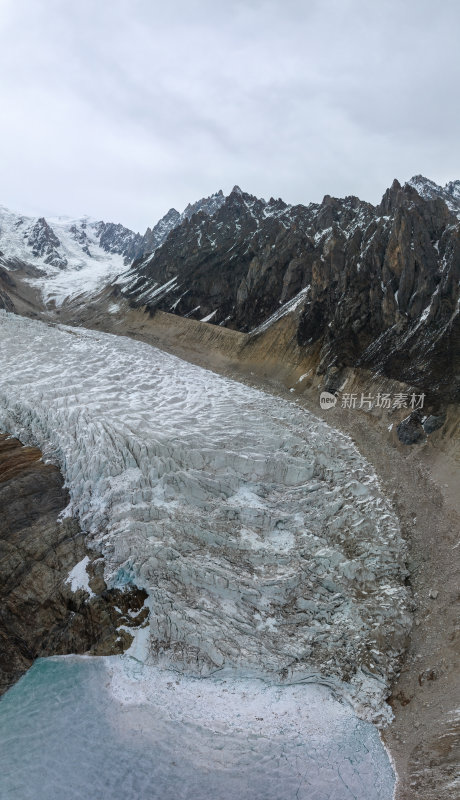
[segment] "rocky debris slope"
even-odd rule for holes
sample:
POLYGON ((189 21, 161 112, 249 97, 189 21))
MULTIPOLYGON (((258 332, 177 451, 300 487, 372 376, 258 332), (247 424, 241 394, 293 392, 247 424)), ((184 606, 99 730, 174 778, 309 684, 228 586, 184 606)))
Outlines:
POLYGON ((336 390, 341 383, 341 370, 348 366, 361 366, 418 387, 447 402, 459 397, 459 338, 460 224, 454 212, 459 192, 458 181, 435 193, 422 189, 418 178, 402 187, 396 180, 377 207, 351 196, 341 200, 326 196, 321 204, 289 206, 280 200, 263 201, 235 188, 211 215, 199 211, 175 226, 161 247, 136 261, 118 286, 133 305, 161 310, 258 335, 284 315, 296 310, 298 318, 297 340, 300 347, 318 350, 318 373, 326 375, 329 389, 336 390))
POLYGON ((39 443, 49 442, 70 488, 72 506, 92 544, 104 554, 108 586, 136 585, 148 591, 150 610, 150 658, 202 675, 226 667, 255 673, 275 680, 323 682, 350 698, 363 716, 382 718, 386 712, 382 703, 404 647, 410 621, 407 609, 405 550, 396 519, 380 492, 372 467, 360 457, 350 440, 295 406, 188 364, 144 344, 125 338, 34 322, 2 312, 0 348, 7 378, 0 379, 0 422, 10 430, 39 443), (46 371, 41 360, 47 351, 46 371))
POLYGON ((120 653, 132 642, 128 629, 145 621, 148 611, 144 606, 145 593, 135 589, 128 592, 107 588, 103 578, 103 562, 91 555, 91 563, 78 522, 69 516, 61 520, 60 515, 70 500, 58 467, 43 462, 41 451, 34 447, 25 447, 16 439, 0 434, 0 695, 27 670, 35 658, 46 655, 89 652, 96 654, 120 653), (89 576, 85 570, 87 563, 91 572, 89 576))

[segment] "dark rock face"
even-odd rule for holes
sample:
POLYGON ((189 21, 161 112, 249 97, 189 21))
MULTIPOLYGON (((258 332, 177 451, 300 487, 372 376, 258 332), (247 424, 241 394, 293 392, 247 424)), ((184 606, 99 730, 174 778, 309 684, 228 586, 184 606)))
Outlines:
MULTIPOLYGON (((212 216, 223 204, 225 200, 222 190, 209 197, 203 198, 193 204, 189 204, 181 214, 176 209, 172 208, 165 214, 153 228, 148 228, 143 236, 136 235, 137 237, 132 246, 125 251, 119 250, 115 252, 122 252, 125 256, 125 263, 142 258, 146 254, 150 255, 154 252, 165 242, 171 231, 183 222, 190 219, 195 214, 200 212, 207 216, 212 216)), ((102 246, 105 246, 101 237, 100 242, 102 246)))
POLYGON ((130 627, 144 623, 149 613, 144 606, 145 592, 132 587, 128 591, 108 590, 103 579, 103 563, 94 553, 90 583, 94 596, 81 589, 74 592, 66 579, 70 570, 88 554, 81 531, 75 519, 58 520, 58 516, 68 503, 68 493, 63 487, 63 480, 57 468, 43 463, 39 449, 22 446, 18 440, 0 434, 0 695, 25 672, 36 657, 58 654, 90 652, 96 654, 121 653, 132 640, 128 632, 116 630, 119 625, 130 627))
MULTIPOLYGON (((122 290, 133 304, 187 316, 247 332, 254 331, 272 315, 278 316, 295 304, 300 311, 297 335, 300 346, 319 345, 319 374, 333 367, 337 374, 344 366, 362 366, 426 389, 448 401, 459 396, 459 336, 460 223, 440 194, 422 197, 410 183, 402 187, 396 180, 376 208, 352 196, 341 200, 326 196, 321 204, 290 207, 280 200, 264 201, 234 189, 211 215, 199 211, 175 226, 157 251, 133 262, 129 281, 122 290)), ((452 184, 450 198, 456 197, 456 185, 452 184)))
POLYGON ((120 224, 100 222, 97 228, 97 234, 100 246, 107 252, 120 254, 124 256, 126 264, 138 257, 142 249, 143 238, 139 233, 135 233, 129 229, 120 224))
POLYGON ((193 204, 189 204, 181 214, 176 209, 172 208, 165 214, 153 228, 147 228, 145 234, 141 235, 130 230, 119 224, 100 222, 97 229, 97 234, 101 247, 108 252, 120 254, 124 256, 125 263, 128 264, 137 259, 142 258, 146 253, 150 254, 160 247, 174 228, 200 211, 208 216, 215 213, 225 201, 224 194, 220 191, 210 197, 202 199, 193 204))
POLYGON ((443 426, 446 421, 446 416, 447 415, 443 414, 438 415, 429 415, 423 423, 423 426, 425 433, 430 434, 435 431, 439 429, 443 426))
POLYGON ((8 292, 15 288, 15 282, 14 280, 7 270, 0 267, 0 309, 12 312, 15 312, 15 306, 8 292))
POLYGON ((65 268, 69 262, 58 252, 61 242, 45 219, 40 217, 25 233, 23 237, 27 238, 27 243, 31 248, 34 256, 45 256, 45 263, 61 268, 65 268))
POLYGON ((181 215, 176 209, 171 208, 167 213, 152 229, 148 228, 142 239, 142 241, 134 258, 140 257, 146 253, 154 252, 165 240, 171 231, 181 220, 181 215))
MULTIPOLYGON (((190 220, 197 213, 201 212, 209 216, 211 216, 217 212, 225 202, 225 197, 221 189, 219 191, 209 197, 201 199, 190 205, 189 203, 176 222, 178 224, 186 219, 190 220)), ((234 190, 241 191, 238 187, 234 187, 234 190)))
POLYGON ((422 423, 422 416, 420 411, 415 411, 402 421, 397 427, 397 432, 398 438, 403 444, 410 445, 423 442, 426 438, 426 432, 422 423))

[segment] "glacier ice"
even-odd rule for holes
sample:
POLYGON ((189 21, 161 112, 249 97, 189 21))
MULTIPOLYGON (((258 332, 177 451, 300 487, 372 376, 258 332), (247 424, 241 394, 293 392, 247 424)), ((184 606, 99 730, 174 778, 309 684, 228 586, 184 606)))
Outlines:
POLYGON ((326 688, 318 686, 268 686, 257 680, 228 681, 224 678, 194 679, 165 670, 144 666, 127 657, 89 658, 72 656, 39 660, 0 701, 0 797, 19 800, 147 800, 295 800, 391 800, 394 783, 392 767, 374 726, 358 719, 349 707, 334 700, 326 688))
POLYGON ((132 582, 148 591, 151 611, 148 661, 203 676, 228 668, 277 682, 321 682, 351 700, 363 718, 375 719, 387 713, 383 701, 409 626, 404 560, 405 549, 396 518, 380 489, 374 472, 349 439, 299 407, 187 363, 146 344, 98 332, 30 320, 0 312, 0 428, 42 448, 61 468, 70 491, 72 508, 91 542, 104 555, 109 585, 132 582))

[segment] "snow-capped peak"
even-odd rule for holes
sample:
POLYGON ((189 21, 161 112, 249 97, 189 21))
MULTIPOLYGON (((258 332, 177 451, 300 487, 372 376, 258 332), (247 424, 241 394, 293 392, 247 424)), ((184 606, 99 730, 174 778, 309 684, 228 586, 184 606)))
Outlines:
POLYGON ((443 200, 452 212, 460 216, 460 180, 456 180, 449 182, 443 187, 437 184, 433 181, 419 174, 411 178, 407 183, 415 189, 421 197, 428 200, 438 198, 443 200))
POLYGON ((190 219, 195 213, 202 212, 211 217, 224 203, 226 199, 221 189, 219 191, 206 198, 202 198, 191 205, 189 203, 180 216, 179 224, 186 219, 190 219))
POLYGON ((11 269, 23 269, 30 272, 30 266, 35 268, 33 282, 38 281, 46 299, 60 303, 71 294, 92 291, 115 277, 124 267, 126 256, 131 257, 129 251, 141 237, 123 226, 94 220, 89 217, 76 218, 64 217, 55 217, 47 220, 43 217, 27 217, 0 206, 0 250, 3 254, 4 266, 11 269), (43 277, 37 280, 37 267, 43 277))

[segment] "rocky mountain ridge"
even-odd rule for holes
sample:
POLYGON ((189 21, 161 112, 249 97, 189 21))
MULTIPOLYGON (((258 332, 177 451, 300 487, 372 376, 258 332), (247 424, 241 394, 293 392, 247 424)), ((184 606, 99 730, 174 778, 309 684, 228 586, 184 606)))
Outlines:
MULTIPOLYGON (((213 214, 224 201, 224 194, 220 191, 213 195, 188 205, 182 213, 172 208, 151 228, 141 235, 118 223, 98 221, 86 216, 76 219, 65 217, 48 218, 40 217, 34 218, 16 213, 0 205, 0 253, 1 265, 7 272, 19 272, 28 279, 45 279, 41 288, 45 299, 52 299, 59 304, 67 299, 66 288, 70 289, 68 296, 82 292, 90 293, 114 280, 136 259, 154 251, 164 242, 172 229, 198 212, 213 214)), ((4 297, 0 301, 3 307, 7 307, 9 301, 4 297)))
POLYGON ((201 199, 192 204, 188 204, 182 213, 172 208, 159 220, 153 228, 148 227, 145 233, 136 244, 136 250, 131 253, 132 257, 131 260, 141 258, 146 254, 150 255, 164 243, 173 229, 180 225, 185 221, 191 219, 193 215, 200 212, 208 216, 212 216, 224 204, 225 197, 221 189, 209 197, 201 199))
POLYGON ((297 339, 300 346, 318 348, 318 372, 325 374, 331 391, 339 387, 342 367, 361 366, 422 388, 450 400, 459 396, 459 330, 460 224, 453 209, 458 181, 435 193, 428 181, 422 194, 418 177, 402 186, 396 179, 376 207, 353 196, 339 199, 326 195, 320 204, 289 206, 280 199, 264 201, 235 188, 211 215, 199 210, 174 227, 160 248, 136 260, 117 288, 135 306, 144 306, 152 313, 157 309, 258 335, 284 315, 295 310, 298 317, 297 339))
POLYGON ((417 190, 420 195, 426 199, 433 199, 438 198, 444 201, 451 211, 452 211, 460 218, 460 180, 450 181, 443 187, 428 179, 421 175, 418 175, 411 178, 408 183, 417 190))
POLYGON ((331 392, 340 388, 344 367, 362 367, 426 390, 448 402, 459 397, 460 180, 441 187, 422 176, 416 176, 402 186, 395 180, 376 207, 353 196, 339 199, 326 195, 320 204, 290 206, 280 199, 265 201, 235 187, 227 197, 221 191, 187 206, 181 214, 174 208, 142 236, 118 224, 82 219, 33 220, 0 208, 0 306, 13 311, 10 288, 20 270, 26 269, 26 280, 37 285, 46 301, 61 305, 78 293, 90 297, 115 280, 115 292, 124 295, 132 306, 145 308, 152 314, 156 309, 259 336, 281 318, 295 312, 297 345, 317 353, 317 368, 331 392))

